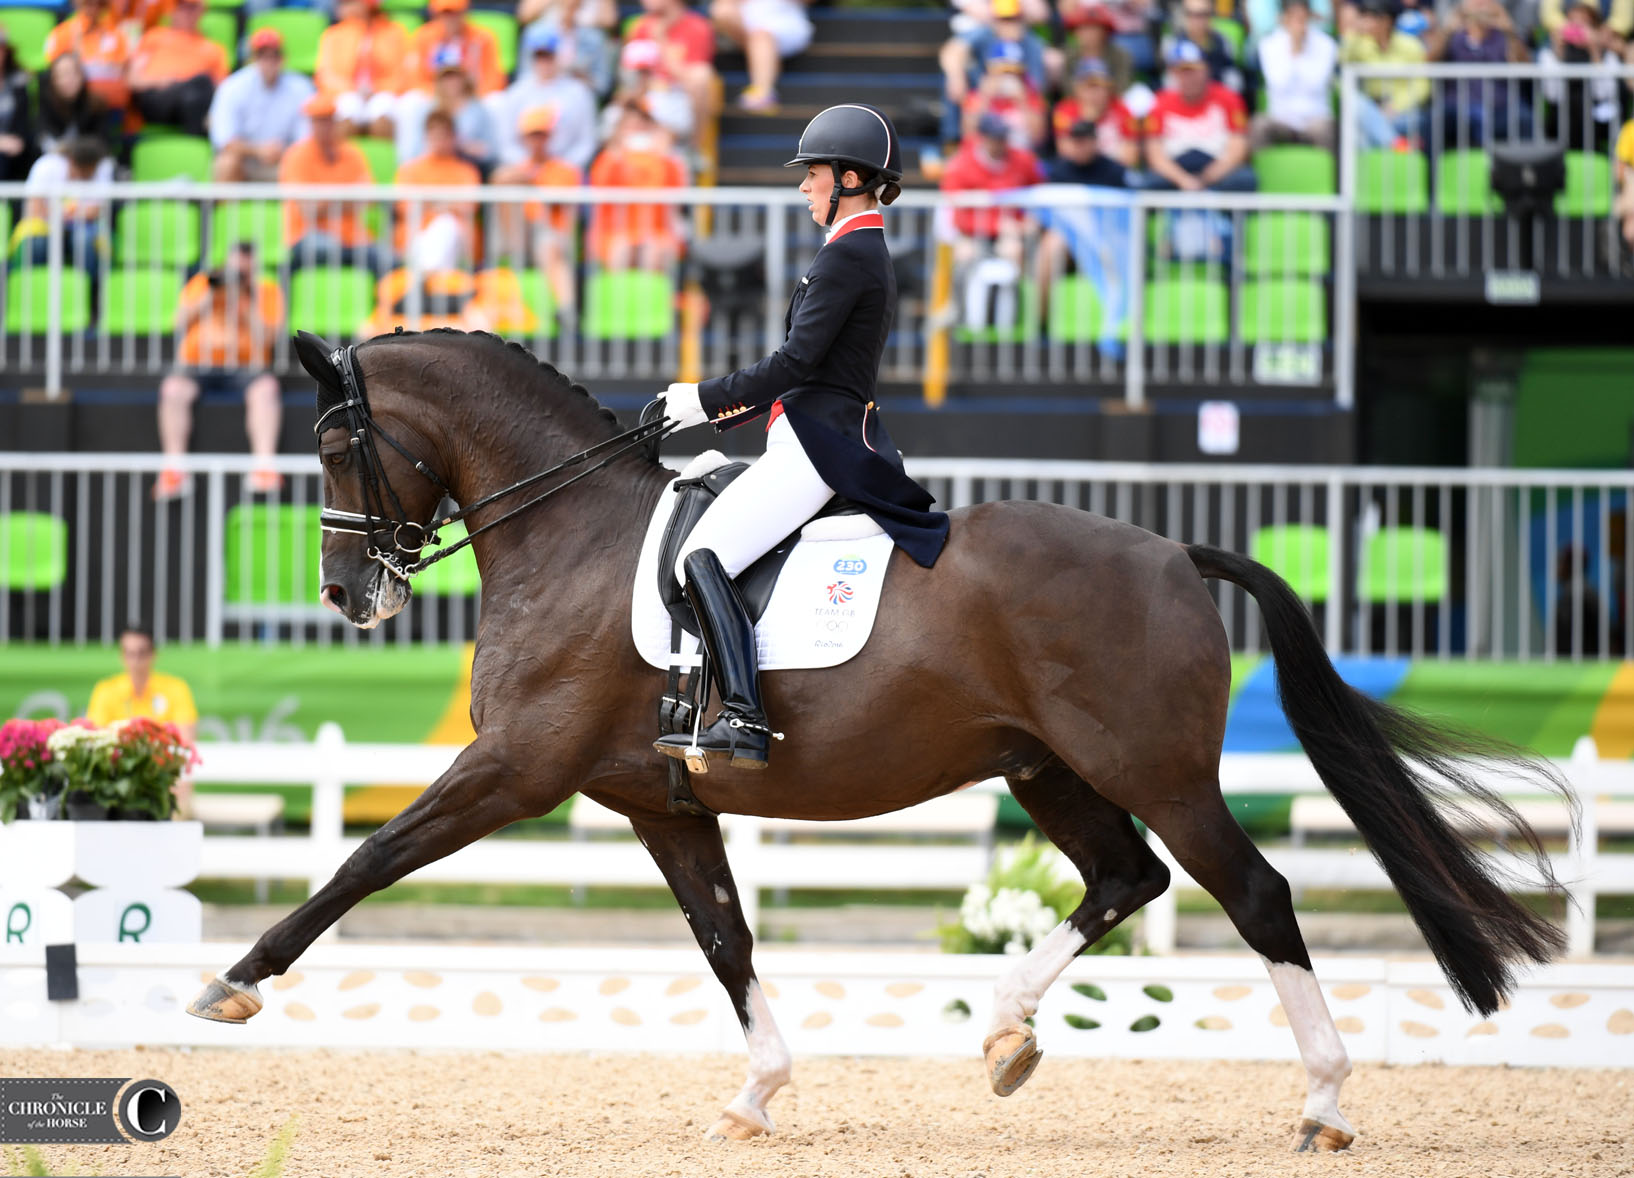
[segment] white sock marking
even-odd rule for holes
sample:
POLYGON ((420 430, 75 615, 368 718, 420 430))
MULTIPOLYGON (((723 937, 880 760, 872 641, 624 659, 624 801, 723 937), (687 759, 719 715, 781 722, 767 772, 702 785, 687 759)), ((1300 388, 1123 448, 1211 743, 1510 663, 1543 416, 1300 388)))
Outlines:
POLYGON ((745 1086, 729 1105, 728 1109, 756 1123, 769 1133, 775 1125, 765 1107, 778 1090, 790 1081, 791 1056, 779 1031, 758 981, 751 981, 749 988, 749 1020, 745 1031, 749 1060, 748 1073, 745 1086))
POLYGON ((1272 962, 1262 957, 1295 1037, 1308 1079, 1308 1093, 1303 1116, 1348 1133, 1355 1133, 1352 1127, 1338 1109, 1339 1088, 1351 1072, 1351 1065, 1313 972, 1293 964, 1272 962))
POLYGON ((1068 923, 1064 922, 1057 926, 1000 979, 995 988, 993 1014, 989 1034, 1020 1026, 1035 1013, 1043 994, 1086 945, 1085 936, 1068 923))

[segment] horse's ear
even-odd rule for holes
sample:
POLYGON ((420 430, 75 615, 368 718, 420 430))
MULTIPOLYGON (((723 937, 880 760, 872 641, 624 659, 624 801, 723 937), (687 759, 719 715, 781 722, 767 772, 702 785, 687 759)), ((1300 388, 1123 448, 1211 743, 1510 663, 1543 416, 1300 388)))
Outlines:
POLYGON ((295 352, 305 370, 321 385, 331 389, 338 389, 340 384, 339 374, 329 359, 333 350, 330 344, 318 335, 305 331, 297 331, 294 336, 295 352))

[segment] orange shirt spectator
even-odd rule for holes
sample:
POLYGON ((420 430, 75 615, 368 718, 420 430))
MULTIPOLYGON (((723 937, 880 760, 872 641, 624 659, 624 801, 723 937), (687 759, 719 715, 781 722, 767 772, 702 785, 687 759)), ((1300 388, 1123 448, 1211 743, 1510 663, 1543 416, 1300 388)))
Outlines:
MULTIPOLYGON (((685 163, 671 148, 668 136, 639 102, 629 103, 613 139, 592 164, 588 179, 591 187, 678 188, 688 185, 685 163)), ((664 260, 680 253, 679 210, 674 204, 598 204, 593 211, 590 228, 590 250, 597 260, 615 269, 629 264, 633 250, 664 260)))
POLYGON ((285 315, 284 298, 281 287, 274 279, 249 277, 244 285, 253 284, 253 294, 242 286, 232 290, 221 280, 212 285, 212 274, 200 272, 185 284, 178 299, 178 315, 185 321, 191 318, 180 345, 178 357, 182 364, 192 369, 267 369, 271 365, 274 342, 281 331, 285 315))
POLYGON ((378 0, 351 0, 340 7, 341 19, 322 33, 318 45, 315 80, 320 92, 333 96, 351 93, 367 96, 379 93, 399 94, 406 86, 406 69, 409 58, 409 38, 402 28, 381 13, 378 0))
MULTIPOLYGON (((394 180, 395 184, 404 185, 479 187, 482 182, 479 170, 457 154, 452 119, 445 111, 435 110, 427 118, 426 132, 427 152, 418 158, 399 165, 394 180)), ((411 224, 412 202, 404 201, 399 203, 397 221, 397 244, 400 251, 408 252, 411 238, 429 227, 444 214, 451 214, 457 221, 462 242, 472 242, 476 206, 474 202, 420 201, 420 221, 411 224)))
POLYGON ((467 23, 464 14, 468 7, 468 0, 431 0, 429 8, 432 17, 409 37, 406 86, 427 91, 433 89, 438 70, 435 60, 438 50, 446 46, 457 51, 466 73, 471 76, 479 96, 504 90, 508 81, 500 66, 497 40, 489 30, 467 23))
MULTIPOLYGON (((1000 192, 1039 183, 1043 178, 1042 166, 1030 151, 1009 145, 1007 128, 1001 119, 989 114, 980 118, 976 134, 963 141, 945 169, 940 184, 943 192, 984 191, 1000 192)), ((1022 211, 1015 208, 967 208, 954 209, 952 216, 954 228, 961 236, 988 239, 997 238, 1005 225, 1015 226, 1023 219, 1022 211)))
MULTIPOLYGON (((584 174, 569 161, 549 154, 550 139, 558 119, 557 111, 547 105, 524 110, 518 121, 518 133, 528 153, 522 161, 496 169, 491 177, 494 185, 521 185, 543 187, 577 187, 584 184, 584 174)), ((576 211, 571 205, 553 205, 548 208, 542 203, 531 202, 524 206, 527 221, 545 222, 551 231, 563 235, 571 233, 576 211)))
POLYGON ((712 65, 715 51, 715 33, 711 22, 701 14, 687 8, 681 0, 648 0, 642 5, 647 10, 629 27, 625 42, 651 40, 662 45, 662 65, 671 76, 681 76, 685 65, 712 65))
POLYGON ((90 90, 113 108, 123 110, 128 106, 130 95, 125 73, 131 56, 130 44, 106 0, 80 0, 78 12, 51 30, 45 42, 44 54, 48 62, 71 52, 80 58, 90 90))
MULTIPOLYGON (((374 183, 367 159, 357 147, 345 140, 336 121, 334 100, 326 95, 316 95, 302 107, 311 124, 311 136, 294 144, 284 156, 279 168, 278 183, 290 185, 354 185, 368 187, 374 183)), ((334 237, 345 247, 357 246, 368 239, 356 203, 313 202, 311 206, 293 198, 285 203, 286 241, 293 245, 310 232, 334 237)))
POLYGON ((142 37, 130 59, 129 78, 132 85, 161 85, 183 81, 198 76, 208 76, 214 85, 220 85, 229 72, 226 52, 221 46, 197 31, 160 25, 148 30, 142 37))
POLYGON ((160 25, 171 12, 175 0, 110 0, 110 6, 115 18, 125 29, 129 38, 138 39, 141 33, 160 25))

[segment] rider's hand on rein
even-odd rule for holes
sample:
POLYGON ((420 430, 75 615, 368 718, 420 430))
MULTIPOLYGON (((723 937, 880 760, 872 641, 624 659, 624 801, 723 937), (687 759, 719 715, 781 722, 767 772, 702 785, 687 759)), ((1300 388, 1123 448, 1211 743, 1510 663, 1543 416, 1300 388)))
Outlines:
POLYGON ((705 423, 708 417, 700 405, 699 386, 695 383, 671 383, 664 396, 664 411, 666 423, 676 428, 687 428, 705 423))

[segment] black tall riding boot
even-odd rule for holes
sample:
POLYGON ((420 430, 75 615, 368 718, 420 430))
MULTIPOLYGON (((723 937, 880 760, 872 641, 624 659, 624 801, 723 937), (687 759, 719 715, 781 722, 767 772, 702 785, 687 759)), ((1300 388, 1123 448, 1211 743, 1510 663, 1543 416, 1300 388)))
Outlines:
MULTIPOLYGON (((685 560, 685 594, 697 617, 701 639, 714 673, 721 700, 721 711, 713 723, 698 733, 696 745, 710 759, 728 756, 734 768, 765 769, 771 732, 761 706, 754 627, 737 588, 711 549, 693 551, 685 560)), ((691 733, 679 733, 659 738, 654 747, 668 756, 686 759, 693 772, 707 772, 707 762, 687 757, 687 749, 694 746, 691 733)))

